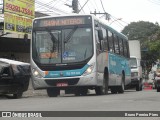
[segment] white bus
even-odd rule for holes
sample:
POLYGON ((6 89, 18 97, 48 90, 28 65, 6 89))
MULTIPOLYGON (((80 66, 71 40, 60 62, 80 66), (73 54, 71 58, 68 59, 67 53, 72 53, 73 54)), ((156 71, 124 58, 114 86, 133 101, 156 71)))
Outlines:
POLYGON ((90 89, 94 89, 97 95, 107 94, 110 88, 112 94, 119 93, 123 93, 126 85, 130 84, 131 80, 131 75, 129 63, 129 50, 127 37, 108 26, 93 15, 72 15, 68 16, 60 16, 37 18, 33 21, 33 25, 31 45, 31 58, 32 80, 33 85, 34 89, 46 89, 49 97, 56 96, 60 94, 60 90, 65 90, 65 93, 71 93, 77 95, 86 95, 89 88, 90 89))

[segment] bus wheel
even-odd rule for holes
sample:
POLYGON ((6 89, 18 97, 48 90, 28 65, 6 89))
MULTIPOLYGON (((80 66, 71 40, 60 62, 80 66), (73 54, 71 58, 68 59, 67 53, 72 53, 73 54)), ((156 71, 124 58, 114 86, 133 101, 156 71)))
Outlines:
POLYGON ((49 97, 58 97, 56 96, 60 95, 60 90, 56 88, 47 88, 47 93, 49 97))
POLYGON ((116 87, 112 87, 110 88, 111 90, 112 95, 113 94, 117 94, 117 90, 116 87))
POLYGON ((80 87, 76 89, 75 92, 75 96, 81 96, 79 95, 86 96, 88 92, 88 89, 84 87, 80 87))
POLYGON ((103 85, 101 86, 96 87, 95 89, 96 95, 103 95, 108 94, 108 77, 106 76, 109 76, 104 74, 103 85))
POLYGON ((124 79, 125 81, 124 74, 122 74, 122 78, 121 82, 122 80, 121 85, 118 90, 118 93, 124 93, 125 86, 124 79))
POLYGON ((89 89, 85 88, 81 91, 81 95, 84 96, 86 96, 88 92, 88 90, 89 89))
POLYGON ((142 90, 142 86, 141 79, 136 86, 136 91, 141 91, 142 90))

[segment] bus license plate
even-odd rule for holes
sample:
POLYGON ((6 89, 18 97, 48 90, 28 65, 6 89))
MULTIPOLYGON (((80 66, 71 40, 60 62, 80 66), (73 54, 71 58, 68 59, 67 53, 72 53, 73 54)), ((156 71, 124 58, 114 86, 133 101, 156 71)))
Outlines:
POLYGON ((68 86, 68 83, 57 83, 56 86, 59 87, 63 87, 68 86))

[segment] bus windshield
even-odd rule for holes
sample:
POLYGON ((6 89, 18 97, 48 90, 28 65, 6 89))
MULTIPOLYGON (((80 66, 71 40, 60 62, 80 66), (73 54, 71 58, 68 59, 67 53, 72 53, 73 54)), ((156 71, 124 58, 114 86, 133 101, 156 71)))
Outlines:
POLYGON ((32 55, 34 60, 42 64, 64 64, 76 62, 80 62, 85 60, 91 57, 93 53, 92 31, 93 30, 89 27, 80 27, 76 26, 76 27, 69 28, 65 27, 65 29, 51 29, 35 30, 33 33, 33 41, 32 43, 33 55, 32 55))

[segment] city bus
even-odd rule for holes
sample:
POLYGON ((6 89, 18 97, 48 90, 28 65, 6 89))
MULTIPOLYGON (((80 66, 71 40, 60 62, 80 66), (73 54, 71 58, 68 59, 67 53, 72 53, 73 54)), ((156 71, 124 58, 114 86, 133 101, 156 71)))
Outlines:
POLYGON ((60 95, 60 90, 64 90, 66 94, 87 95, 88 90, 95 90, 96 95, 103 95, 108 93, 110 90, 112 94, 123 93, 125 89, 125 87, 131 83, 131 75, 129 61, 129 49, 127 37, 108 26, 104 22, 97 18, 93 15, 68 15, 64 16, 60 16, 52 16, 37 18, 33 20, 33 24, 31 46, 31 66, 32 74, 31 76, 34 89, 46 89, 47 93, 49 97, 55 97, 60 95))

